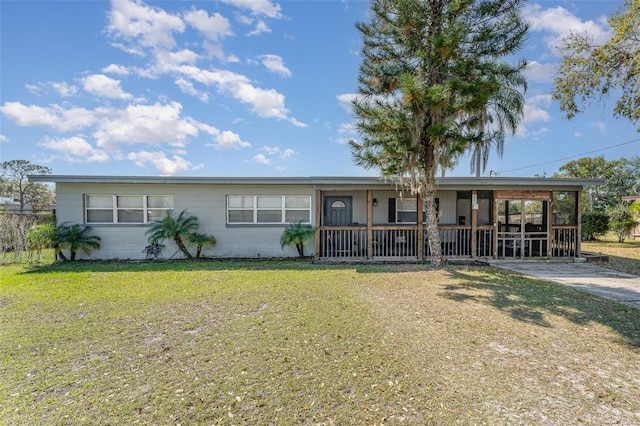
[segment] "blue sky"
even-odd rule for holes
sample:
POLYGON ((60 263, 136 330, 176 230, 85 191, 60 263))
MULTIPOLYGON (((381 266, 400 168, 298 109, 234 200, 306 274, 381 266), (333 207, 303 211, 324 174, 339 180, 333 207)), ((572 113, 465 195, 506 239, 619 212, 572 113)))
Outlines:
MULTIPOLYGON (((5 1, 0 1, 0 160, 23 159, 50 167, 57 174, 216 176, 375 176, 378 172, 355 167, 346 140, 357 137, 349 101, 356 95, 361 38, 353 23, 367 20, 368 1, 312 1, 226 0, 202 2, 180 1, 5 1)), ((550 98, 554 66, 560 61, 556 47, 562 36, 570 31, 585 32, 602 41, 611 35, 605 19, 621 2, 608 1, 540 1, 527 3, 525 15, 532 25, 531 35, 520 55, 531 62, 524 120, 517 133, 508 139, 501 160, 494 153, 485 173, 498 172, 503 176, 551 175, 565 162, 585 156, 604 155, 608 160, 640 154, 639 134, 633 124, 612 117, 612 101, 592 104, 587 113, 567 122, 550 98)), ((469 159, 464 156, 450 176, 470 176, 469 159)))

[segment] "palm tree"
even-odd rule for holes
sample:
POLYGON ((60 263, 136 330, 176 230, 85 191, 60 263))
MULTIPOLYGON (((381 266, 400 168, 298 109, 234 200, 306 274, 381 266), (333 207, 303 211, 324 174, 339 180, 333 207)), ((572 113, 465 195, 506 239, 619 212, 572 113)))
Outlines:
MULTIPOLYGON (((66 248, 70 250, 70 260, 75 260, 78 249, 88 255, 91 253, 91 249, 96 249, 100 248, 100 237, 93 235, 88 235, 92 228, 79 224, 67 225, 64 223, 56 227, 54 239, 54 244, 57 244, 59 248, 58 250, 66 248)), ((59 250, 58 252, 64 260, 65 258, 59 250)))
POLYGON ((167 211, 165 217, 158 221, 152 223, 151 227, 144 233, 148 236, 148 240, 150 244, 162 241, 166 239, 172 239, 178 247, 181 252, 189 259, 193 258, 186 247, 183 238, 189 238, 189 236, 197 231, 199 227, 197 216, 185 216, 186 210, 182 210, 177 217, 173 216, 172 212, 167 211))
POLYGON ((480 111, 475 118, 480 137, 470 144, 469 149, 471 156, 470 165, 471 173, 479 177, 486 169, 491 150, 495 149, 500 159, 503 155, 506 130, 514 134, 522 118, 525 99, 522 92, 526 91, 527 85, 525 77, 519 74, 508 74, 502 77, 499 89, 489 100, 484 110, 480 111), (524 89, 518 91, 518 86, 524 89))
POLYGON ((28 249, 30 253, 36 252, 39 260, 42 249, 54 248, 56 253, 56 259, 58 258, 59 244, 56 240, 56 232, 57 226, 54 218, 52 221, 32 226, 28 231, 26 240, 28 249))
POLYGON ((195 232, 188 235, 188 241, 192 244, 196 244, 196 253, 195 258, 199 258, 201 254, 202 248, 209 248, 215 246, 216 240, 213 235, 204 234, 195 232))
POLYGON ((304 241, 313 238, 315 235, 315 228, 307 224, 302 224, 302 220, 296 223, 290 223, 290 226, 284 230, 280 240, 281 247, 283 250, 286 245, 294 245, 298 253, 299 257, 304 257, 304 241))

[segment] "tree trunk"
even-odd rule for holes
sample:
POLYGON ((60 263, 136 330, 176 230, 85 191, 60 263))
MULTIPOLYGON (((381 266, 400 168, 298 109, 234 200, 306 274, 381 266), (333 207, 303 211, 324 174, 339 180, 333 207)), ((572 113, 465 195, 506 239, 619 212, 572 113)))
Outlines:
POLYGON ((180 250, 187 258, 187 259, 191 260, 193 257, 189 252, 181 239, 181 238, 178 237, 174 239, 174 240, 176 244, 180 250))
POLYGON ((434 267, 439 268, 443 266, 443 261, 438 224, 438 216, 435 202, 436 194, 435 165, 435 158, 434 145, 428 142, 425 148, 424 181, 422 188, 426 212, 426 228, 431 257, 431 262, 434 267))

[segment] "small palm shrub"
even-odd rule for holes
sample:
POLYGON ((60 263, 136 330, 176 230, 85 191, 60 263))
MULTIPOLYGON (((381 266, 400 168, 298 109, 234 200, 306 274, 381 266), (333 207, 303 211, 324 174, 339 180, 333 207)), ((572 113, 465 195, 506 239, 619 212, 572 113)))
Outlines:
POLYGON ((92 249, 96 249, 100 248, 100 237, 94 235, 90 235, 91 228, 80 224, 70 224, 67 222, 61 224, 51 221, 50 223, 42 224, 31 227, 27 235, 27 244, 30 252, 39 252, 44 249, 52 247, 55 251, 56 259, 64 260, 75 260, 78 252, 81 251, 88 255, 90 254, 92 249), (63 249, 69 249, 69 259, 63 253, 63 249))
POLYGON ((26 239, 27 244, 27 248, 30 254, 35 253, 39 256, 43 249, 52 248, 56 249, 56 255, 60 245, 56 241, 56 225, 55 221, 50 221, 52 222, 35 225, 29 228, 26 239))
POLYGON ((53 243, 57 248, 56 250, 63 260, 67 260, 62 254, 61 249, 68 249, 70 252, 70 261, 75 260, 77 252, 81 251, 88 255, 91 253, 91 249, 96 249, 100 248, 100 237, 93 235, 89 235, 92 228, 84 225, 76 224, 69 225, 65 223, 55 226, 53 243))
POLYGON ((187 259, 193 259, 193 255, 188 250, 185 243, 193 242, 197 247, 197 252, 196 257, 200 256, 202 247, 215 245, 215 237, 202 234, 198 234, 199 225, 197 217, 192 215, 186 215, 186 209, 175 216, 169 210, 162 219, 153 223, 146 233, 150 244, 161 242, 168 238, 174 241, 174 242, 187 259))
POLYGON ((188 235, 188 240, 191 244, 196 245, 196 251, 195 258, 199 258, 201 254, 203 248, 209 248, 215 246, 216 240, 213 235, 204 234, 195 232, 188 235))
POLYGON ((290 245, 295 247, 298 253, 299 257, 304 257, 304 242, 309 239, 313 238, 315 235, 315 228, 308 224, 304 224, 300 221, 296 223, 290 223, 288 227, 284 230, 280 240, 281 248, 284 249, 284 247, 290 245))

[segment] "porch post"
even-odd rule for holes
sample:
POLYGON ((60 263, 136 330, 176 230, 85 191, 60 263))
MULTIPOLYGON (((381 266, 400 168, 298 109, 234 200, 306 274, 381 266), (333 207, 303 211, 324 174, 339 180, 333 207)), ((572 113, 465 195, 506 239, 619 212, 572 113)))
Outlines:
POLYGON ((478 203, 477 194, 477 190, 473 189, 471 197, 472 197, 471 204, 471 258, 474 259, 477 257, 477 248, 476 250, 477 242, 477 211, 478 203))
POLYGON ((497 192, 499 191, 493 190, 493 197, 492 201, 493 205, 492 214, 493 232, 492 239, 492 257, 497 259, 497 246, 498 232, 499 232, 497 220, 498 208, 498 199, 497 192))
POLYGON ((320 249, 321 231, 320 229, 322 221, 322 190, 316 190, 315 193, 315 236, 314 257, 317 261, 320 257, 320 249))
POLYGON ((367 259, 371 259, 373 255, 373 191, 369 188, 367 191, 367 259))
POLYGON ((417 234, 416 238, 417 248, 417 256, 419 261, 422 261, 424 256, 424 231, 422 218, 423 206, 423 200, 420 192, 417 192, 417 234))
POLYGON ((576 209, 577 207, 576 216, 577 225, 576 246, 576 250, 575 257, 581 257, 581 240, 582 218, 582 189, 579 189, 577 193, 577 204, 576 209))
POLYGON ((548 203, 547 216, 547 225, 546 223, 548 239, 547 240, 547 258, 551 259, 552 255, 552 251, 554 246, 554 242, 553 219, 553 201, 554 197, 553 196, 554 192, 551 190, 551 197, 548 203))

